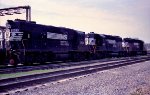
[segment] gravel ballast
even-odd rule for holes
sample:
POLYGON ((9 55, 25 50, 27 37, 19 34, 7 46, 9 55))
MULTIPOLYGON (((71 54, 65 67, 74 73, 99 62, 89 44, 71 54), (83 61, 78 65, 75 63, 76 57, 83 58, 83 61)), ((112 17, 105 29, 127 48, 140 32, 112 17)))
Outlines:
POLYGON ((8 93, 11 95, 150 95, 150 61, 146 61, 148 62, 144 62, 126 66, 114 69, 102 71, 84 76, 82 76, 70 79, 61 80, 57 82, 49 83, 41 85, 35 87, 31 87, 27 89, 21 91, 15 92, 16 91, 8 93))

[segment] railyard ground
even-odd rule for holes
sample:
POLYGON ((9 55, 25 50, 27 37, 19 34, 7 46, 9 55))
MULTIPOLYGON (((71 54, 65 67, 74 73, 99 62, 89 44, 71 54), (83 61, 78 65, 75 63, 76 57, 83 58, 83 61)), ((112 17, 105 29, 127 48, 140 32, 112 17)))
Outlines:
POLYGON ((122 67, 117 68, 109 70, 106 70, 91 74, 74 78, 62 80, 55 82, 51 83, 47 83, 42 85, 37 86, 28 88, 28 89, 15 92, 16 91, 8 93, 11 95, 150 95, 150 61, 146 61, 146 62, 139 63, 122 67))

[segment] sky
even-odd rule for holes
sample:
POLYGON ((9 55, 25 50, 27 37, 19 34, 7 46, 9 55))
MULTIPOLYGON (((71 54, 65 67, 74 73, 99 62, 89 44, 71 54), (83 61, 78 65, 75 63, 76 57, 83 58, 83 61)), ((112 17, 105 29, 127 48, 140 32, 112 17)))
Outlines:
MULTIPOLYGON (((40 24, 50 25, 71 28, 77 30, 82 31, 86 33, 93 32, 101 34, 117 35, 123 37, 123 38, 128 37, 137 38, 143 40, 147 43, 150 43, 150 0, 0 0, 0 9, 3 8, 20 6, 29 5, 31 6, 31 12, 32 10, 31 18, 34 22, 35 21, 40 24)), ((25 19, 25 13, 23 14, 16 15, 10 16, 0 16, 0 25, 4 26, 6 22, 8 19, 12 19, 12 20, 17 18, 20 19, 25 19)))

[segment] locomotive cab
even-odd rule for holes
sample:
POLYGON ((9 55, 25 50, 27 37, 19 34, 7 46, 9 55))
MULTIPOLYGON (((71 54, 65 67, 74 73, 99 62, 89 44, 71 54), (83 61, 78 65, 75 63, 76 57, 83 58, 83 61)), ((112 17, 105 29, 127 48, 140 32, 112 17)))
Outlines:
POLYGON ((88 46, 88 51, 92 52, 90 53, 93 54, 94 59, 102 58, 106 57, 107 53, 105 45, 104 36, 99 34, 93 33, 95 32, 91 32, 87 34, 86 35, 85 41, 87 48, 88 46))
POLYGON ((20 57, 18 53, 21 53, 20 50, 21 49, 23 48, 22 37, 23 39, 23 32, 20 28, 21 25, 19 21, 18 23, 18 20, 15 20, 15 22, 11 20, 8 20, 6 25, 5 40, 5 47, 7 51, 7 58, 10 60, 8 60, 10 64, 14 65, 16 66, 19 62, 20 64, 20 57))
POLYGON ((89 33, 86 35, 85 41, 86 45, 92 46, 95 47, 93 46, 97 47, 97 48, 94 49, 98 49, 99 46, 100 47, 104 45, 105 45, 104 40, 104 36, 99 34, 97 34, 93 32, 89 33))

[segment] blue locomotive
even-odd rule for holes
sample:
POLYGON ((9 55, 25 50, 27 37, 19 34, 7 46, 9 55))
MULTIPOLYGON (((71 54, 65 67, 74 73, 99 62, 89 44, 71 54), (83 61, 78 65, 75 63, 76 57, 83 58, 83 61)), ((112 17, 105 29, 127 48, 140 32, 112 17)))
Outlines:
MULTIPOLYGON (((117 36, 108 35, 102 34, 97 34, 93 32, 86 34, 84 33, 86 32, 78 31, 76 30, 63 27, 58 27, 47 25, 36 24, 36 22, 32 21, 28 21, 16 19, 15 21, 9 20, 7 21, 5 35, 5 46, 2 50, 4 51, 4 55, 2 52, 0 56, 3 56, 3 61, 7 61, 11 64, 16 65, 19 63, 23 63, 23 64, 27 65, 38 62, 39 63, 49 62, 54 61, 65 61, 69 60, 76 61, 84 60, 97 59, 109 57, 117 57, 128 56, 129 52, 129 50, 130 49, 124 49, 128 48, 126 44, 125 47, 122 46, 122 42, 129 43, 131 42, 129 40, 129 39, 122 39, 121 37, 117 36)), ((130 51, 132 51, 136 50, 136 54, 141 54, 139 53, 140 51, 143 55, 144 47, 144 42, 139 40, 136 43, 137 46, 138 44, 140 49, 135 48, 131 50, 130 51)), ((131 39, 130 40, 134 40, 135 39, 131 39)), ((128 46, 131 47, 131 45, 128 46)))
POLYGON ((87 34, 85 40, 86 38, 86 45, 89 45, 95 54, 93 55, 97 57, 96 58, 112 57, 119 57, 123 56, 122 40, 122 38, 118 36, 107 35, 101 34, 97 34, 93 32, 87 34))
POLYGON ((9 20, 8 19, 7 25, 6 32, 9 32, 6 34, 10 34, 10 36, 6 42, 7 44, 6 48, 9 50, 9 60, 11 64, 15 64, 19 62, 27 64, 28 63, 41 62, 45 62, 59 60, 67 60, 71 57, 72 58, 78 54, 81 54, 84 50, 84 39, 85 33, 80 31, 77 31, 75 30, 62 27, 49 26, 38 24, 37 24, 34 22, 29 22, 22 20, 20 20, 16 19, 15 21, 9 20))
POLYGON ((141 55, 146 55, 147 53, 146 48, 144 46, 144 42, 142 40, 129 38, 124 38, 124 44, 125 44, 124 48, 128 56, 132 56, 141 55))

